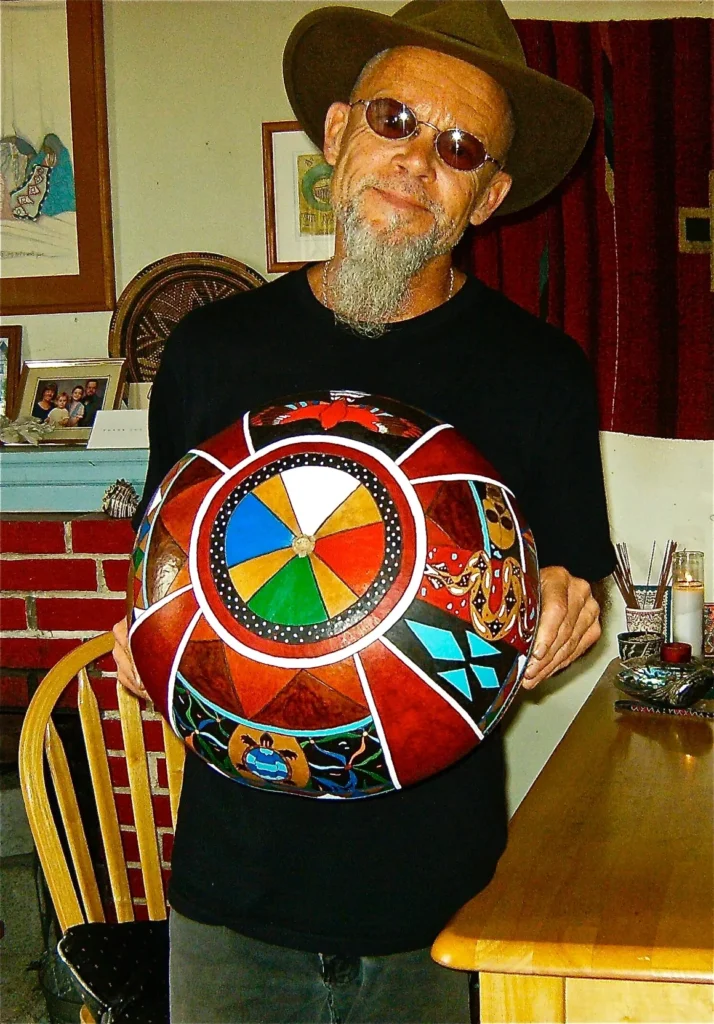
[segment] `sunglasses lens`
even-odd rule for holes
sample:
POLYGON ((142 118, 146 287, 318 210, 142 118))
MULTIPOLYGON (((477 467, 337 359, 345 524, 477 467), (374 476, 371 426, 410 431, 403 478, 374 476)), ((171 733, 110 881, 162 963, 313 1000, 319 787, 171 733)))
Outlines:
POLYGON ((480 166, 486 158, 486 151, 482 143, 474 136, 457 129, 441 132, 437 139, 437 151, 446 164, 453 168, 460 170, 473 170, 480 166))
POLYGON ((371 129, 377 134, 384 138, 395 140, 404 139, 410 136, 415 130, 417 126, 417 121, 413 112, 401 102, 387 98, 380 98, 369 102, 366 107, 366 119, 371 129))

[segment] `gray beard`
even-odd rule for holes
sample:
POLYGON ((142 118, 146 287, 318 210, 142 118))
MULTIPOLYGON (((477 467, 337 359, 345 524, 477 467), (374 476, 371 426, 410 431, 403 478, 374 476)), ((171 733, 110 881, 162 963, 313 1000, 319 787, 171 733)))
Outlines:
POLYGON ((436 219, 433 227, 427 234, 397 242, 392 241, 392 231, 401 225, 407 215, 395 213, 385 228, 376 232, 363 221, 360 209, 362 193, 377 182, 371 180, 364 184, 360 192, 336 213, 343 231, 345 254, 332 277, 330 295, 336 322, 367 338, 377 338, 385 334, 408 295, 412 278, 433 258, 449 251, 451 247, 443 245, 443 211, 432 204, 436 219))

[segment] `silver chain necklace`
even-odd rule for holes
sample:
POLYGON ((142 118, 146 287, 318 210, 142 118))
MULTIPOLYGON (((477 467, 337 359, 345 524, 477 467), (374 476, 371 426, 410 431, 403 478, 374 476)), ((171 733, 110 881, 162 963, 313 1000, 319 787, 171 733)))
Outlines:
MULTIPOLYGON (((328 266, 331 261, 330 260, 323 262, 322 277, 322 304, 329 308, 327 297, 327 288, 328 266)), ((446 301, 448 301, 452 298, 454 289, 455 279, 453 264, 450 268, 449 289, 446 301)))

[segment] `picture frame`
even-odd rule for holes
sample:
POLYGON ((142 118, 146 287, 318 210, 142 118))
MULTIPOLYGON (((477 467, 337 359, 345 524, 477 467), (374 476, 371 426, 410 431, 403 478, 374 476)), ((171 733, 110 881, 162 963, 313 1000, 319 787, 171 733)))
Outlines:
POLYGON ((54 428, 40 444, 84 444, 89 438, 96 412, 118 408, 123 396, 125 380, 125 359, 109 358, 62 360, 32 360, 24 363, 20 382, 16 413, 18 418, 34 416, 54 423, 54 428), (91 382, 97 385, 91 389, 91 382))
POLYGON ((13 419, 17 400, 20 381, 21 367, 22 326, 9 326, 0 326, 0 415, 13 419))
POLYGON ((334 254, 334 217, 329 200, 329 181, 332 171, 321 152, 310 140, 297 121, 263 122, 262 130, 267 272, 274 273, 298 269, 306 263, 328 259, 334 254))
MULTIPOLYGON (((52 125, 45 125, 45 138, 3 137, 3 144, 17 144, 16 153, 30 154, 26 175, 33 169, 49 177, 48 197, 53 178, 63 167, 62 187, 75 191, 67 205, 74 201, 76 212, 76 239, 68 234, 66 243, 73 251, 73 267, 57 274, 47 253, 33 251, 32 274, 10 276, 12 260, 4 255, 0 309, 3 315, 111 310, 116 300, 111 211, 104 56, 102 0, 66 0, 67 59, 59 65, 66 68, 71 116, 71 146, 67 147, 52 125)), ((49 198, 39 210, 29 209, 34 218, 29 225, 36 233, 44 231, 53 239, 62 218, 48 215, 49 198), (43 220, 52 224, 42 227, 43 220)), ((8 249, 8 228, 17 230, 18 238, 12 254, 18 261, 28 256, 22 244, 25 214, 18 216, 13 210, 13 217, 5 220, 4 250, 8 249)), ((38 13, 28 5, 8 6, 7 16, 31 17, 38 13)), ((62 224, 63 231, 75 229, 70 225, 62 224)), ((64 219, 71 219, 73 212, 64 213, 64 219)))

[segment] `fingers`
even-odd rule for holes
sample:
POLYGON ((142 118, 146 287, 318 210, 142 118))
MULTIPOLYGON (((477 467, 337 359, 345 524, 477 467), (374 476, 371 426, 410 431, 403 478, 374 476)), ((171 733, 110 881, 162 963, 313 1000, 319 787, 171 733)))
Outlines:
POLYGON ((600 634, 599 617, 600 609, 587 581, 572 576, 562 567, 548 567, 541 572, 541 618, 534 648, 523 679, 523 686, 529 690, 546 678, 570 664, 596 642, 600 634))
POLYGON ((144 699, 148 699, 148 694, 140 680, 136 671, 128 644, 128 624, 126 619, 123 619, 113 627, 115 642, 112 654, 117 665, 117 679, 124 687, 137 696, 144 699))
POLYGON ((526 689, 532 689, 545 679, 564 669, 575 661, 600 639, 601 629, 598 612, 595 617, 583 631, 579 625, 572 635, 556 652, 553 658, 543 664, 538 663, 536 674, 531 677, 524 678, 523 685, 526 689))

